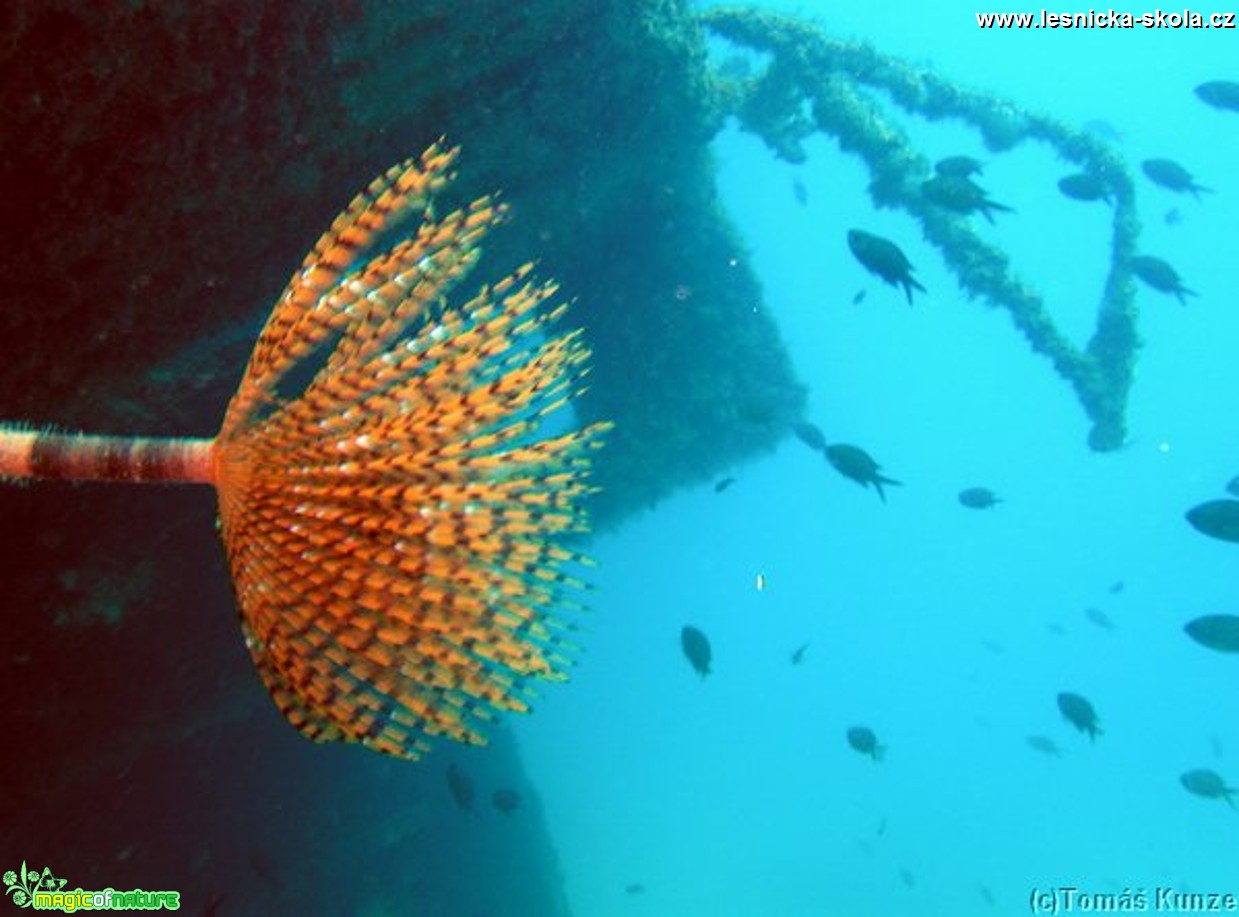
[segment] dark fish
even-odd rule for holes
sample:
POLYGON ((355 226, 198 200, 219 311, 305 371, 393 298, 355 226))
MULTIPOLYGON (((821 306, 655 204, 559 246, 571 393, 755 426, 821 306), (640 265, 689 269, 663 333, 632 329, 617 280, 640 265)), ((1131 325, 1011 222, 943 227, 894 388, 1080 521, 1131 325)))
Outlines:
POLYGON ((1183 626, 1187 635, 1203 646, 1219 652, 1239 653, 1239 617, 1227 614, 1216 614, 1195 618, 1183 626))
POLYGON ((1060 179, 1057 185, 1061 193, 1068 197, 1079 201, 1090 202, 1100 200, 1110 202, 1111 198, 1107 186, 1100 177, 1089 173, 1076 173, 1060 179))
POLYGON ((991 891, 985 886, 980 886, 980 892, 981 896, 985 903, 991 907, 995 906, 995 900, 991 891))
POLYGON ((1142 161, 1142 169, 1147 177, 1157 185, 1178 193, 1190 193, 1199 200, 1199 192, 1212 193, 1211 189, 1196 184, 1193 177, 1188 170, 1174 160, 1160 158, 1155 158, 1142 161))
POLYGON ((880 761, 885 753, 885 747, 878 743, 875 734, 871 729, 861 726, 855 726, 848 729, 847 734, 848 744, 857 752, 872 757, 874 761, 880 761))
POLYGON ((517 792, 511 789, 502 788, 495 791, 492 797, 492 804, 496 810, 505 815, 509 815, 521 806, 521 797, 517 792))
POLYGON ((1223 757, 1224 751, 1221 739, 1215 734, 1210 734, 1209 738, 1211 750, 1215 758, 1219 758, 1223 757))
POLYGON ((1197 86, 1194 91, 1198 98, 1210 106, 1218 109, 1239 112, 1239 83, 1223 80, 1205 82, 1197 86))
POLYGON ((1239 475, 1229 480, 1225 487, 1225 491, 1232 496, 1239 497, 1239 475))
POLYGON ((794 198, 799 205, 804 206, 808 203, 808 193, 806 187, 801 179, 795 178, 792 185, 794 198))
POLYGON ((1239 792, 1236 788, 1227 787, 1222 777, 1214 771, 1207 769, 1195 769, 1183 773, 1180 777, 1180 783, 1189 793, 1211 799, 1224 799, 1231 807, 1236 808, 1231 794, 1239 792))
POLYGON ((883 485, 902 486, 900 482, 884 476, 880 473, 881 466, 867 453, 861 448, 846 444, 834 444, 826 447, 825 451, 828 461, 839 473, 864 487, 874 486, 881 500, 885 502, 883 485))
POLYGON ((1200 532, 1214 538, 1231 542, 1239 542, 1239 500, 1227 499, 1220 499, 1203 503, 1193 508, 1185 514, 1189 523, 1200 532))
POLYGON ((631 883, 625 887, 625 893, 629 895, 639 895, 645 893, 645 888, 643 884, 639 883, 631 883))
POLYGON ((1057 757, 1061 756, 1061 751, 1054 741, 1047 737, 1040 735, 1029 735, 1026 740, 1029 747, 1045 755, 1057 757))
POLYGON ((958 177, 967 179, 974 175, 982 172, 983 166, 981 162, 974 158, 961 155, 944 158, 937 162, 934 167, 936 174, 941 176, 958 177))
POLYGON ((735 479, 730 477, 726 477, 719 480, 714 486, 714 493, 722 493, 732 485, 735 481, 735 479))
POLYGON ((1195 292, 1184 287, 1175 269, 1163 260, 1150 256, 1134 256, 1130 263, 1132 274, 1156 290, 1176 295, 1181 304, 1186 305, 1185 295, 1196 296, 1195 292))
POLYGON ((792 665, 798 665, 803 661, 804 655, 810 643, 805 643, 800 646, 791 654, 790 658, 792 665))
POLYGON ((943 208, 965 215, 980 212, 988 222, 993 223, 993 211, 1012 212, 1012 208, 989 199, 986 192, 969 178, 955 175, 937 175, 922 183, 922 191, 926 199, 943 208))
POLYGON ((807 446, 816 451, 825 451, 827 445, 825 437, 821 430, 812 423, 801 420, 792 424, 792 429, 796 436, 807 446))
POLYGON ((981 487, 972 487, 962 490, 958 495, 958 500, 965 507, 976 509, 988 509, 1003 501, 987 488, 981 487))
POLYGON ((1116 595, 1124 591, 1125 586, 1124 581, 1118 580, 1113 583, 1109 588, 1109 594, 1116 595))
POLYGON ((861 289, 853 295, 851 302, 853 306, 860 304, 865 299, 867 290, 861 289))
POLYGON ((709 674, 712 655, 711 647, 708 639, 702 631, 694 627, 685 625, 682 629, 681 636, 681 644, 683 652, 695 671, 699 673, 703 679, 709 674))
POLYGON ((915 887, 916 882, 914 874, 910 870, 905 867, 900 869, 900 876, 901 880, 906 887, 911 888, 915 887))
POLYGON ((1079 730, 1088 734, 1092 741, 1103 732, 1098 724, 1098 718, 1090 702, 1080 695, 1070 692, 1060 692, 1057 697, 1058 706, 1064 717, 1079 730))
POLYGON ((1176 208, 1172 208, 1165 213, 1163 218, 1164 222, 1167 226, 1178 226, 1182 224, 1183 220, 1181 212, 1176 208))
POLYGON ((857 260, 868 270, 890 285, 898 287, 902 285, 910 305, 912 304, 912 290, 916 289, 926 293, 925 288, 911 276, 912 266, 903 252, 896 244, 885 238, 856 229, 848 231, 847 239, 850 250, 857 260))
POLYGON ((450 793, 457 806, 463 811, 474 812, 475 789, 473 782, 467 773, 455 763, 450 763, 447 772, 447 780, 450 793))
POLYGON ((1114 629, 1114 625, 1110 618, 1101 610, 1095 607, 1087 607, 1084 612, 1089 621, 1099 627, 1110 632, 1114 629))

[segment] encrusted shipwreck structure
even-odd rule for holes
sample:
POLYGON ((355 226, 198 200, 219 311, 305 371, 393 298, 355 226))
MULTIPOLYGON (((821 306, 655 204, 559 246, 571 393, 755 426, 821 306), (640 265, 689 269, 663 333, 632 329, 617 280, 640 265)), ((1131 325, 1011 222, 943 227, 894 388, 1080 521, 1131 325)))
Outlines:
MULTIPOLYGON (((1017 327, 1074 387, 1093 422, 1093 448, 1120 446, 1136 339, 1129 261, 1137 229, 1129 180, 1119 160, 1096 140, 790 20, 749 10, 714 10, 696 18, 683 0, 432 0, 415 4, 361 0, 81 3, 64 0, 17 0, 0 7, 0 177, 5 188, 0 416, 98 432, 199 436, 213 434, 272 301, 316 233, 365 180, 444 135, 462 146, 454 205, 499 190, 512 218, 490 236, 480 270, 498 278, 535 252, 539 273, 559 280, 594 355, 581 418, 617 424, 596 464, 594 520, 604 526, 775 444, 800 415, 805 399, 736 232, 716 200, 708 143, 731 114, 789 159, 809 131, 825 131, 869 165, 875 204, 907 210, 969 291, 1009 311, 1017 327), (930 206, 917 189, 930 168, 877 99, 884 95, 916 118, 961 117, 995 149, 1040 139, 1106 182, 1115 203, 1113 261, 1095 337, 1082 352, 1057 332, 1037 297, 963 218, 930 206), (713 73, 705 55, 707 34, 770 54, 770 66, 749 79, 713 73)), ((505 735, 486 753, 460 747, 416 767, 307 744, 278 722, 238 641, 209 495, 52 486, 0 490, 5 539, 0 559, 8 612, 0 670, 0 701, 13 742, 5 759, 0 847, 86 886, 180 888, 196 911, 402 913, 416 900, 418 913, 567 914, 553 857, 514 746, 505 735), (463 816, 445 793, 444 769, 449 758, 478 783, 478 814, 463 816), (491 790, 519 788, 528 804, 499 830, 485 803, 491 790), (345 879, 334 893, 322 890, 327 866, 345 879), (88 824, 62 814, 90 810, 88 824)))
POLYGON ((257 325, 315 232, 369 177, 443 136, 461 148, 459 199, 500 191, 513 218, 487 245, 487 270, 499 277, 531 252, 573 299, 595 356, 583 412, 618 424, 597 470, 596 524, 604 525, 773 442, 797 415, 804 399, 760 295, 738 235, 717 205, 707 147, 715 125, 701 34, 682 3, 545 0, 536 4, 374 3, 237 3, 219 5, 14 3, 3 12, 6 127, 0 164, 14 218, 1 229, 10 261, 4 333, 25 345, 6 365, 0 415, 93 429, 144 425, 152 434, 177 418, 185 433, 205 434, 238 376, 257 325))
POLYGON ((770 55, 770 64, 752 78, 718 76, 720 111, 737 116, 744 128, 760 136, 779 157, 795 162, 805 157, 800 142, 818 130, 836 139, 843 151, 861 158, 871 175, 870 194, 876 206, 903 210, 920 223, 925 239, 935 246, 966 293, 1007 311, 1034 351, 1049 358, 1058 374, 1070 384, 1091 421, 1090 447, 1101 452, 1120 448, 1126 439, 1125 411, 1138 345, 1131 260, 1136 254, 1139 229, 1131 181, 1121 158, 1101 140, 1051 117, 1030 113, 1011 103, 956 86, 937 74, 891 59, 869 45, 832 39, 820 29, 794 18, 743 8, 721 8, 701 14, 704 28, 738 46, 770 55), (891 115, 884 99, 913 117, 929 120, 956 119, 976 129, 990 150, 1002 151, 1024 142, 1043 142, 1097 181, 1113 204, 1111 263, 1099 308, 1096 330, 1084 351, 1075 346, 1055 326, 1041 298, 1030 285, 1014 274, 1004 253, 975 233, 969 217, 933 204, 921 187, 934 170, 891 115))
MULTIPOLYGON (((616 421, 593 515, 604 525, 729 462, 773 445, 803 399, 735 233, 717 205, 709 165, 710 93, 701 34, 681 3, 556 0, 515 3, 268 2, 82 4, 23 0, 0 9, 0 173, 7 185, 2 232, 6 288, 0 417, 97 432, 198 436, 213 434, 270 305, 316 234, 368 178, 444 136, 463 147, 449 208, 498 190, 511 218, 488 239, 480 269, 495 279, 536 254, 538 275, 558 280, 595 353, 582 414, 616 421)), ((195 911, 396 913, 550 915, 567 913, 551 846, 513 743, 502 734, 490 749, 440 749, 421 767, 310 746, 279 722, 243 654, 208 494, 50 485, 0 491, 6 538, 0 560, 10 612, 0 664, 0 696, 15 743, 6 759, 1 846, 84 887, 176 887, 195 911), (444 778, 450 760, 477 788, 472 816, 453 803, 444 778), (495 791, 517 791, 524 803, 509 820, 489 805, 495 791), (55 815, 91 811, 88 827, 55 815)))

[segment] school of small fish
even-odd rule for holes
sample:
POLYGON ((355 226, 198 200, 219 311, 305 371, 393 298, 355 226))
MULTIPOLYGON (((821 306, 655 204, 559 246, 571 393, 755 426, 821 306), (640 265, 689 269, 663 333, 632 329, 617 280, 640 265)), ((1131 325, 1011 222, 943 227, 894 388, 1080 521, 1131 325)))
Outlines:
MULTIPOLYGON (((965 215, 979 214, 992 224, 995 214, 1014 214, 1013 209, 992 199, 977 181, 985 165, 973 157, 961 155, 941 159, 920 186, 923 197, 931 205, 965 215)), ((788 425, 789 432, 807 448, 822 456, 838 474, 864 488, 872 488, 884 504, 887 488, 902 484, 884 473, 882 464, 858 445, 834 441, 809 420, 800 417, 788 425)), ((896 241, 853 227, 846 235, 847 249, 864 270, 901 292, 911 306, 914 292, 928 294, 914 275, 913 264, 896 241)), ((1223 485, 1224 496, 1206 500, 1184 512, 1187 523, 1202 536, 1239 545, 1239 478, 1238 474, 1223 485)), ((1213 613, 1195 617, 1182 625, 1183 634, 1200 647, 1219 654, 1239 654, 1239 614, 1213 613)), ((1215 191, 1199 182, 1190 170, 1173 159, 1161 157, 1144 159, 1139 166, 1146 179, 1161 192, 1192 197, 1199 203, 1215 191)), ((1187 287, 1175 268, 1162 258, 1142 253, 1131 257, 1127 265, 1133 277, 1156 292, 1171 295, 1183 306, 1198 293, 1187 287)), ((1089 698, 1075 690, 1061 690, 1053 700, 1063 721, 1091 743, 1102 741, 1106 733, 1100 713, 1089 698)), ((1222 801, 1234 809, 1239 789, 1214 770, 1201 767, 1177 775, 1181 791, 1206 800, 1222 801)), ((1056 185, 1063 196, 1077 202, 1113 204, 1114 194, 1113 176, 1079 172, 1064 176, 1056 185)), ((680 646, 691 667, 703 678, 711 672, 712 649, 708 636, 696 627, 684 627, 680 646)), ((1239 83, 1218 80, 1197 85, 1194 93, 1201 102, 1219 111, 1239 113, 1239 83)), ((869 725, 854 725, 845 732, 846 746, 874 762, 882 761, 887 749, 869 725)), ((970 511, 993 510, 1006 500, 987 486, 972 484, 957 491, 958 504, 970 511)), ((1059 758, 1068 753, 1060 741, 1038 732, 1025 737, 1028 750, 1048 758, 1059 758)), ((1118 630, 1114 619, 1101 608, 1089 605, 1082 610, 1083 620, 1109 636, 1118 630)), ((1112 143, 1122 138, 1111 126, 1099 122, 1085 128, 1112 143)), ((804 642, 789 654, 791 665, 801 666, 810 643, 804 642)), ((1176 207, 1165 214, 1166 225, 1178 225, 1184 217, 1176 207)), ((801 206, 807 202, 807 190, 797 178, 796 197, 801 206)), ((1109 594, 1116 597, 1125 590, 1125 582, 1118 580, 1109 585, 1109 594)), ((1064 637, 1069 627, 1052 621, 1048 630, 1064 637)), ((714 489, 720 494, 734 479, 724 477, 714 489)), ((991 652, 1002 653, 1004 647, 986 640, 991 652)), ((862 288, 851 301, 856 306, 866 297, 862 288)), ((1211 737, 1216 757, 1222 754, 1216 736, 1211 737)), ((904 881, 910 888, 914 882, 905 868, 904 881)), ((992 906, 992 895, 983 888, 983 895, 992 906)))

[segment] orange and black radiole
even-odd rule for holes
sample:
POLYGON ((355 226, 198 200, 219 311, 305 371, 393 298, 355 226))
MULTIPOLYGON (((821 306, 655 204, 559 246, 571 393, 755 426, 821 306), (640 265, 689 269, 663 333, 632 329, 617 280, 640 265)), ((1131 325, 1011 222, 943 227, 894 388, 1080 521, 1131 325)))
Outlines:
POLYGON ((583 532, 591 455, 601 446, 606 422, 545 436, 540 422, 581 392, 589 353, 579 330, 559 330, 566 306, 554 303, 555 284, 533 282, 529 263, 466 300, 452 291, 479 260, 481 240, 505 213, 490 196, 438 218, 431 201, 450 181, 457 151, 437 144, 375 179, 333 222, 293 276, 263 329, 217 436, 212 439, 143 439, 65 434, 11 426, 0 432, 0 475, 10 478, 204 482, 217 488, 221 529, 247 647, 267 689, 288 721, 312 740, 355 742, 398 757, 419 758, 437 736, 480 745, 497 712, 528 710, 535 680, 563 680, 571 648, 553 611, 579 608, 571 594, 585 584, 570 574, 590 561, 562 545, 563 537, 583 532), (418 226, 392 245, 396 229, 415 218, 418 226))

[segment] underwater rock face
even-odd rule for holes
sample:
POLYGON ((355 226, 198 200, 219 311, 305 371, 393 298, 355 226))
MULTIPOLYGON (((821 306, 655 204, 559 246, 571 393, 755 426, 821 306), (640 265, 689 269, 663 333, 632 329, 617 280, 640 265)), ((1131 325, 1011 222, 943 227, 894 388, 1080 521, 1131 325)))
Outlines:
POLYGON ((391 4, 311 2, 87 5, 25 0, 1 11, 0 92, 8 119, 0 147, 0 170, 16 219, 0 228, 10 271, 1 331, 28 344, 1 369, 0 416, 47 418, 69 427, 163 433, 171 416, 187 434, 208 435, 244 363, 253 325, 268 309, 306 245, 335 208, 373 175, 444 135, 462 148, 461 200, 500 190, 513 219, 487 246, 487 280, 533 256, 577 303, 572 320, 584 324, 595 359, 582 419, 612 419, 619 425, 597 473, 596 522, 604 525, 774 444, 805 401, 737 237, 717 204, 707 145, 717 125, 708 102, 703 37, 679 0, 502 2, 391 4), (736 423, 738 402, 769 420, 736 423))
MULTIPOLYGON (((0 159, 12 219, 2 222, 7 292, 0 333, 20 343, 0 365, 0 415, 104 432, 211 435, 242 371, 257 326, 324 221, 374 174, 443 135, 463 148, 456 204, 499 189, 512 218, 491 237, 482 269, 492 280, 532 254, 575 305, 596 359, 580 413, 618 422, 598 475, 597 521, 605 524, 776 442, 805 402, 739 242, 717 204, 707 146, 716 126, 704 102, 704 45, 682 2, 639 0, 378 4, 331 0, 84 5, 63 0, 17 0, 0 8, 0 94, 6 113, 0 159)), ((371 867, 400 879, 385 892, 433 913, 567 914, 554 859, 511 743, 471 769, 483 794, 516 785, 523 803, 502 834, 443 819, 459 815, 443 797, 443 769, 333 752, 285 734, 243 658, 206 494, 116 493, 88 489, 5 492, 3 514, 14 531, 37 533, 0 556, 13 610, 0 677, 0 698, 22 729, 23 743, 6 761, 7 848, 64 849, 65 859, 48 865, 77 884, 140 886, 199 862, 186 907, 310 912, 298 885, 303 870, 358 875, 371 867), (64 615, 63 609, 104 607, 74 569, 131 569, 156 556, 150 582, 105 614, 64 615), (101 789, 113 800, 88 840, 43 817, 49 793, 57 807, 86 807, 101 789), (163 843, 148 830, 150 812, 178 810, 183 843, 163 843), (300 826, 284 843, 261 830, 271 812, 284 812, 300 826), (231 851, 235 837, 251 839, 253 849, 231 851)))

